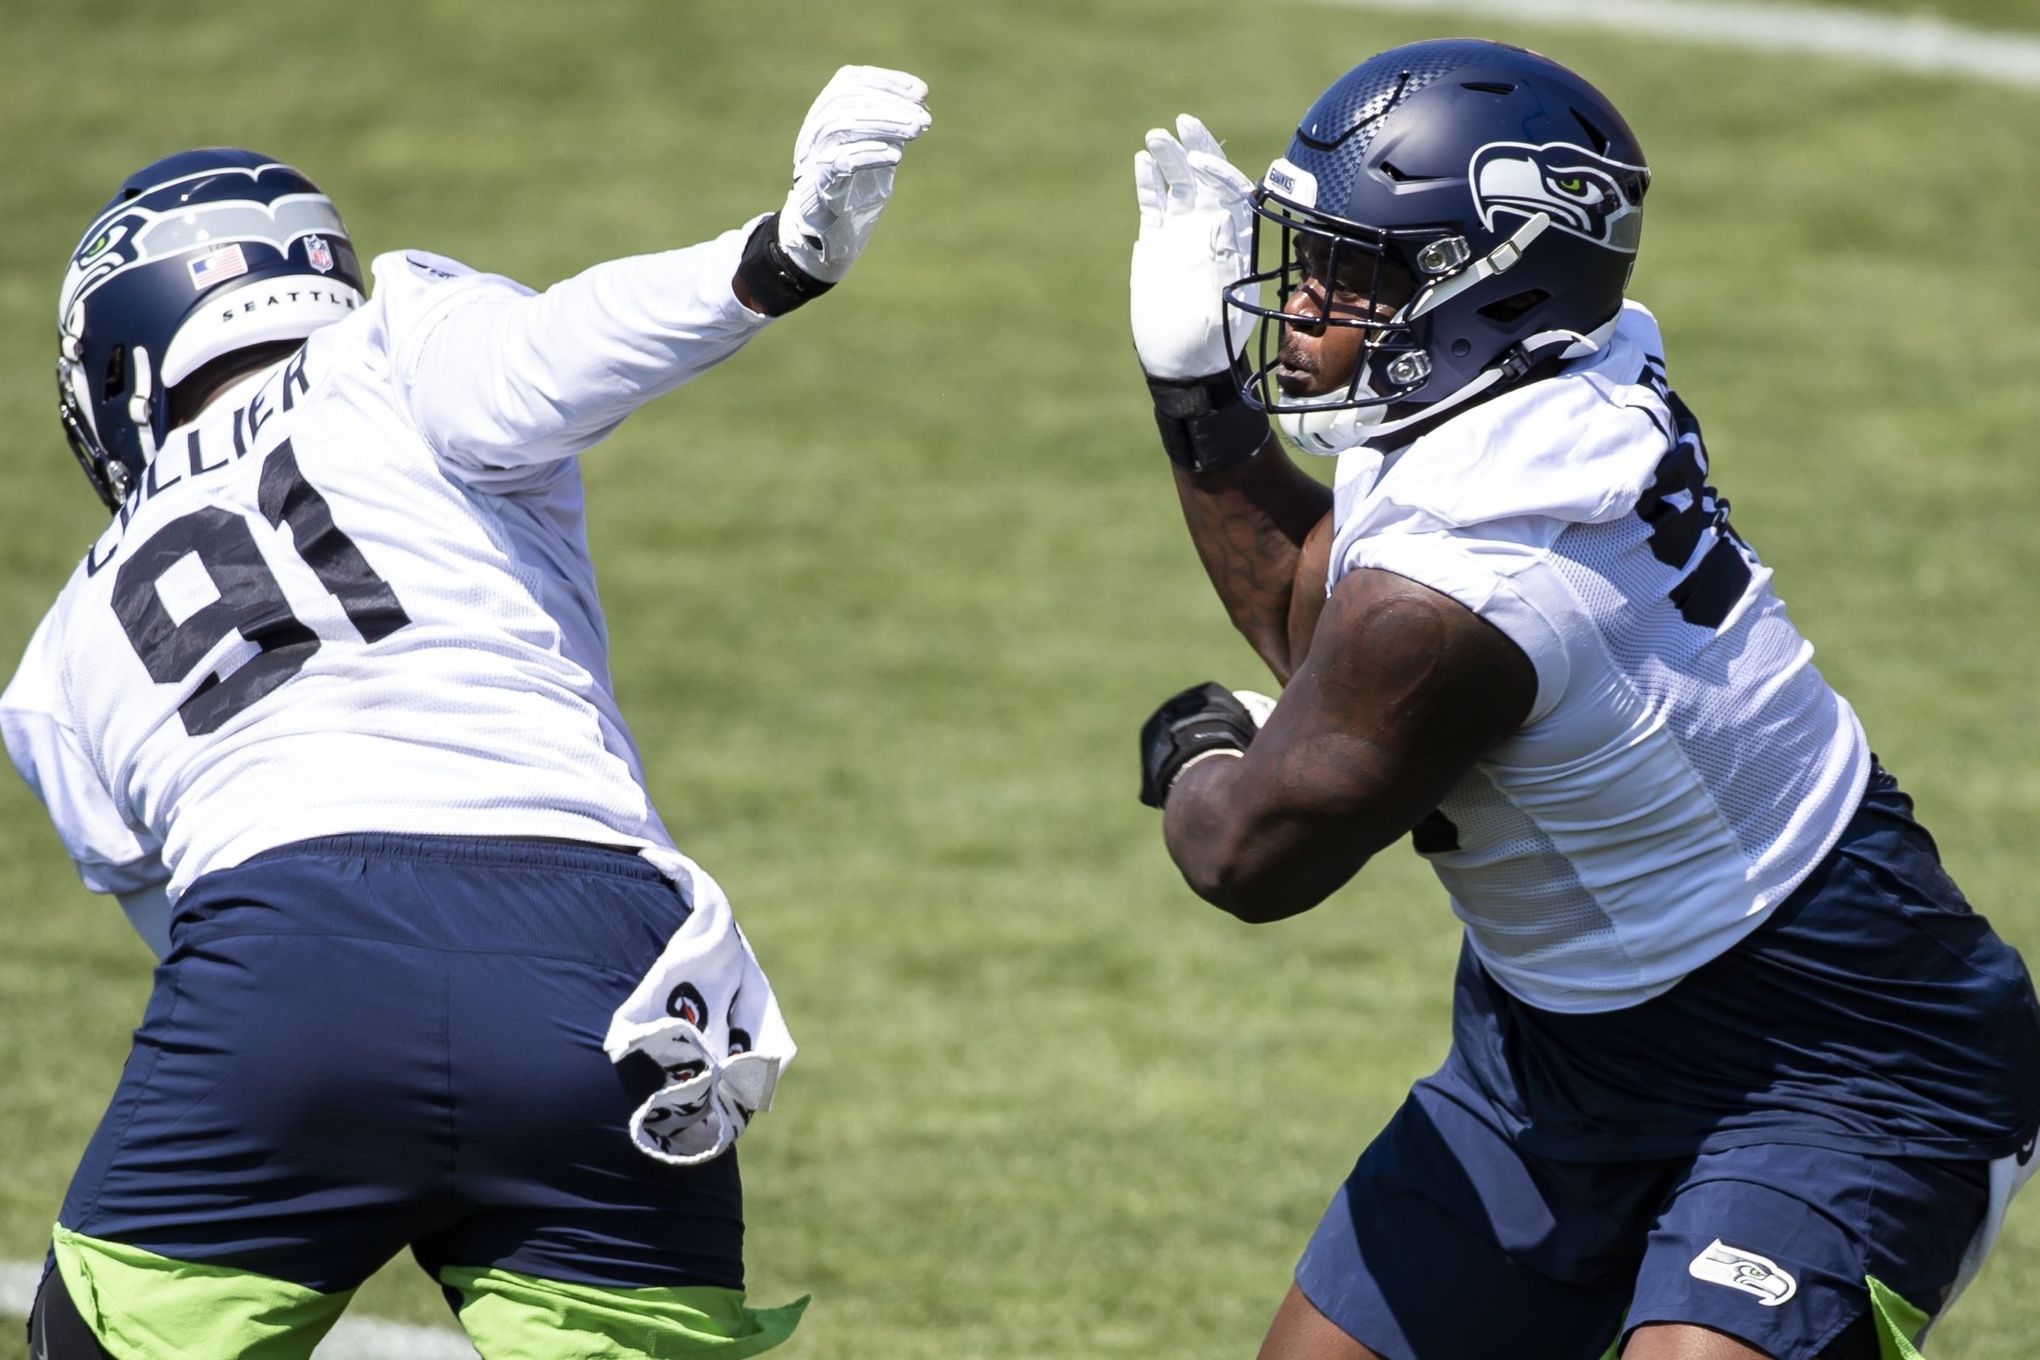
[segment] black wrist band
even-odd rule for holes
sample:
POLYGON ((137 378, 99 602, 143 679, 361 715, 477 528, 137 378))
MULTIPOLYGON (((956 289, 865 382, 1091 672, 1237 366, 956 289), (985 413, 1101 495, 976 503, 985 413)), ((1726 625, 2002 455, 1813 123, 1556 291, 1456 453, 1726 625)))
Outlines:
POLYGON ((794 264, 777 242, 778 213, 774 213, 763 219, 747 241, 735 273, 745 285, 766 316, 780 316, 829 291, 835 283, 814 278, 794 264))
POLYGON ((1245 463, 1257 456, 1269 434, 1265 414, 1245 404, 1238 372, 1229 369, 1202 378, 1177 380, 1146 375, 1164 450, 1174 463, 1196 474, 1245 463))

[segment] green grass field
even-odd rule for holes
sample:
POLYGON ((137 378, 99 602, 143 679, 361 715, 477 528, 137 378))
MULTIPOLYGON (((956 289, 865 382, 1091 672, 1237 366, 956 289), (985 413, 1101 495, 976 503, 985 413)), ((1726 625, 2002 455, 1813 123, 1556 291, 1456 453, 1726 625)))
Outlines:
MULTIPOLYGON (((419 245, 542 284, 609 256, 688 244, 778 204, 792 136, 812 95, 844 60, 905 66, 930 80, 936 128, 912 153, 871 255, 837 294, 772 330, 735 364, 640 414, 585 465, 619 688, 669 824, 730 889, 803 1046, 776 1110, 745 1139, 754 1297, 817 1296, 791 1357, 854 1360, 1250 1356, 1323 1200, 1404 1090, 1442 1056, 1456 927, 1429 873, 1399 848, 1308 918, 1252 930, 1199 905, 1178 883, 1135 788, 1134 730, 1154 702, 1189 681, 1262 679, 1209 594, 1180 528, 1125 326, 1131 156, 1147 127, 1196 110, 1257 174, 1323 83, 1381 46, 1476 27, 1283 0, 719 5, 676 0, 509 6, 446 0, 206 9, 82 0, 21 8, 0 47, 8 171, 0 215, 0 427, 11 432, 0 500, 0 657, 9 666, 102 518, 52 419, 52 311, 66 251, 110 186, 143 160, 189 143, 246 142, 302 165, 342 204, 362 253, 419 245)), ((2040 279, 2030 248, 2040 94, 1644 39, 1482 23, 1581 68, 1625 108, 1657 171, 1636 291, 1664 321, 1673 380, 1706 424, 1718 483, 1887 763, 1914 792, 1958 879, 2015 943, 2040 952, 2033 861, 2040 806, 2040 641, 2027 581, 2039 575, 2040 279)), ((9 776, 0 803, 0 1260, 37 1258, 71 1168, 111 1089, 149 984, 148 959, 113 908, 82 892, 33 798, 9 776)), ((2040 1334, 2040 1211, 2024 1206, 1986 1276, 1936 1337, 1935 1360, 2020 1360, 2040 1334)), ((402 1262, 364 1291, 365 1312, 440 1322, 438 1294, 402 1262)), ((2040 32, 2024 0, 1935 5, 1961 21, 2040 32)), ((0 1321, 0 1360, 22 1357, 15 1322, 0 1321)))

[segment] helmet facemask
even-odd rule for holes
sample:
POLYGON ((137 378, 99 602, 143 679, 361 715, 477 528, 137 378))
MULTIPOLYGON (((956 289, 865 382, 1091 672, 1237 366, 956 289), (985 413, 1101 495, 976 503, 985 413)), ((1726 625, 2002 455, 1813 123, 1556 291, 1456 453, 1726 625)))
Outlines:
POLYGON ((1424 388, 1432 367, 1421 333, 1408 315, 1418 290, 1416 256, 1438 233, 1421 230, 1383 230, 1346 222, 1291 205, 1264 188, 1254 197, 1254 258, 1258 270, 1225 289, 1226 338, 1236 353, 1254 343, 1243 385, 1248 403, 1276 417, 1290 437, 1319 452, 1298 430, 1326 424, 1332 413, 1345 413, 1336 423, 1357 430, 1382 423, 1392 406, 1424 388), (1338 383, 1314 394, 1284 392, 1282 379, 1303 377, 1284 364, 1285 346, 1292 328, 1314 336, 1326 330, 1358 332, 1355 361, 1349 374, 1318 376, 1338 378, 1338 383), (1261 302, 1272 284, 1273 306, 1261 302))
MULTIPOLYGON (((134 482, 134 470, 105 446, 94 424, 95 396, 90 387, 91 377, 86 372, 78 336, 67 328, 60 335, 60 352, 56 367, 59 420, 70 448, 93 489, 109 510, 118 510, 134 482)), ((111 363, 116 367, 124 367, 128 360, 125 347, 116 347, 111 363)), ((114 386, 122 380, 111 372, 103 381, 114 386)))
POLYGON ((1466 237, 1447 227, 1378 228, 1349 222, 1292 205, 1263 187, 1254 198, 1256 265, 1275 251, 1272 265, 1236 282, 1225 291, 1227 339, 1236 352, 1246 346, 1246 327, 1256 327, 1254 357, 1242 383, 1248 403, 1273 415, 1286 435, 1306 452, 1333 456, 1375 434, 1387 434, 1455 407, 1492 384, 1439 386, 1431 381, 1438 369, 1460 367, 1432 354, 1435 337, 1430 315, 1438 306, 1512 267, 1550 224, 1548 216, 1536 213, 1486 257, 1475 258, 1466 237), (1349 328, 1362 333, 1357 359, 1342 386, 1308 395, 1283 392, 1283 345, 1292 326, 1314 333, 1325 327, 1349 328), (1266 283, 1276 288, 1273 308, 1260 303, 1266 283), (1297 312, 1289 309, 1300 294, 1303 300, 1297 312))

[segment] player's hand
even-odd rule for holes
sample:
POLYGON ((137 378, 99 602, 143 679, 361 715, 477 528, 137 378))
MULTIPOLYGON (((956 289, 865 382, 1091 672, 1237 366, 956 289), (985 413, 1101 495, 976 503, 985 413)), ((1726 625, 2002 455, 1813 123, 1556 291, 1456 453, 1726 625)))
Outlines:
POLYGON ((828 82, 811 107, 797 137, 793 157, 794 184, 777 220, 778 244, 792 264, 816 280, 831 284, 841 279, 864 248, 893 187, 895 169, 906 145, 930 127, 926 83, 908 73, 869 66, 845 66, 828 82))
MULTIPOLYGON (((1130 262, 1131 317, 1135 346, 1144 370, 1153 378, 1198 379, 1228 369, 1234 357, 1225 340, 1222 289, 1252 272, 1252 181, 1227 161, 1217 141, 1196 117, 1180 114, 1175 137, 1160 128, 1147 133, 1146 148, 1134 157, 1134 177, 1141 224, 1130 262)), ((1238 344, 1245 344, 1247 330, 1242 327, 1238 344)))
POLYGON ((1182 691, 1162 704, 1143 726, 1139 737, 1142 764, 1141 803, 1160 809, 1173 783, 1191 765, 1207 758, 1243 755, 1274 707, 1275 700, 1252 691, 1230 691, 1213 681, 1182 691))

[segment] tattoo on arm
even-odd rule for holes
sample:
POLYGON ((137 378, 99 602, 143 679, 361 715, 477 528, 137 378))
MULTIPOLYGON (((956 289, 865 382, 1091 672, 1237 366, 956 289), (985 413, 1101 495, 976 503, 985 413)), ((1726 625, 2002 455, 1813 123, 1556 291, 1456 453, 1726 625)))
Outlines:
POLYGON ((1175 469, 1180 503, 1196 550, 1234 625, 1281 680, 1286 681, 1294 667, 1291 626, 1292 600, 1297 584, 1301 549, 1312 530, 1330 511, 1329 489, 1293 465, 1271 435, 1269 446, 1251 463, 1200 475, 1175 469))

